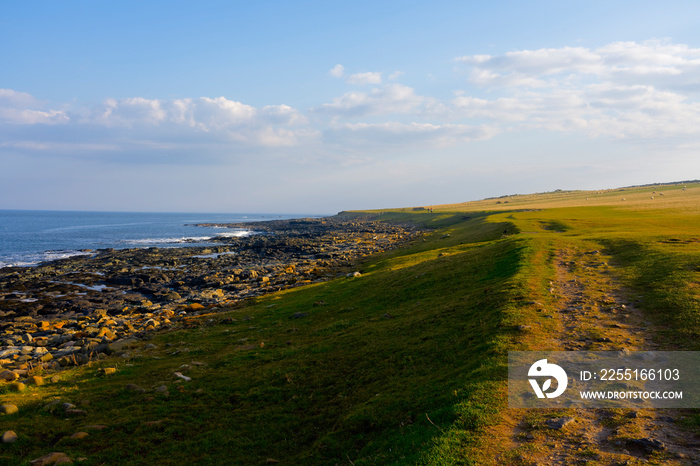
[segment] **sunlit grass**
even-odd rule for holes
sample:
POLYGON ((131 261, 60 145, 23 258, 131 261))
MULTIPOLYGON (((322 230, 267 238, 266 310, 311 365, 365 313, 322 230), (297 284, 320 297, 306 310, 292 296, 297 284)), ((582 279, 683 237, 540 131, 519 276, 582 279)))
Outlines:
MULTIPOLYGON (((434 213, 410 209, 375 212, 349 212, 342 215, 420 224, 431 229, 407 248, 376 256, 359 265, 362 275, 272 294, 202 321, 197 327, 154 335, 155 350, 133 350, 131 359, 112 359, 63 373, 61 382, 16 393, 0 388, 1 402, 18 404, 21 413, 2 419, 4 427, 17 431, 20 440, 0 450, 0 464, 21 464, 52 451, 63 451, 73 458, 88 458, 81 464, 263 464, 269 461, 293 464, 493 464, 487 433, 505 412, 507 350, 549 349, 559 324, 542 310, 554 305, 549 283, 553 278, 557 249, 603 249, 614 258, 615 279, 630 290, 647 316, 665 328, 664 344, 673 349, 699 349, 700 185, 688 184, 686 190, 676 185, 623 191, 553 193, 436 207, 434 213), (88 413, 84 418, 69 418, 43 407, 54 398, 73 403, 88 413), (111 376, 97 377, 98 366, 115 366, 119 371, 111 376), (84 440, 65 440, 81 429, 91 434, 84 440), (173 375, 177 370, 193 378, 187 383, 173 375), (168 398, 153 390, 162 384, 168 388, 168 398), (94 423, 108 426, 103 431, 86 428, 94 423), (127 390, 128 383, 140 386, 145 392, 127 390), (518 330, 523 323, 530 328, 525 333, 518 330)), ((696 427, 698 419, 690 416, 685 424, 696 427)), ((517 453, 504 457, 517 464, 517 453)))

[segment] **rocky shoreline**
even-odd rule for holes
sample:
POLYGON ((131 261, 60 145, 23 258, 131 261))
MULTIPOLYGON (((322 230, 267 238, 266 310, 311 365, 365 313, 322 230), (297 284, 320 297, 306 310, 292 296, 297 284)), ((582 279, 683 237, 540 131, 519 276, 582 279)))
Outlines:
POLYGON ((16 384, 33 381, 32 374, 59 371, 63 368, 122 353, 134 342, 148 337, 151 332, 184 324, 192 317, 226 309, 246 299, 270 292, 326 280, 353 271, 352 266, 360 257, 395 248, 420 234, 418 228, 364 220, 348 220, 338 217, 318 219, 279 220, 241 224, 213 224, 201 225, 235 229, 255 227, 256 234, 245 237, 218 237, 216 246, 203 247, 97 250, 88 255, 54 261, 29 268, 0 268, 0 379, 16 384))

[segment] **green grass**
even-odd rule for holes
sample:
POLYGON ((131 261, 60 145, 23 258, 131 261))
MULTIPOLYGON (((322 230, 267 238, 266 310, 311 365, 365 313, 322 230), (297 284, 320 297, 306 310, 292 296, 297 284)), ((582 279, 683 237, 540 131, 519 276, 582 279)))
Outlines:
MULTIPOLYGON (((512 199, 512 204, 498 204, 498 212, 483 211, 497 200, 470 205, 442 206, 433 213, 403 209, 381 212, 345 212, 348 217, 370 216, 385 221, 418 223, 432 230, 409 247, 370 258, 360 265, 361 278, 344 278, 269 295, 200 321, 192 327, 154 335, 155 350, 132 349, 132 359, 109 360, 63 373, 61 382, 14 393, 0 387, 0 402, 18 404, 20 413, 2 418, 2 427, 16 431, 21 439, 0 449, 0 464, 24 464, 51 451, 62 451, 86 464, 264 464, 272 459, 283 464, 493 464, 494 428, 507 408, 505 400, 507 351, 545 349, 558 324, 539 308, 553 305, 548 283, 555 277, 553 263, 558 248, 603 249, 613 257, 617 280, 631 291, 632 297, 652 321, 662 325, 667 348, 697 350, 700 332, 698 298, 700 253, 698 203, 683 200, 686 195, 697 201, 700 188, 690 184, 688 190, 666 188, 668 204, 647 205, 649 187, 626 191, 624 204, 617 192, 602 193, 591 206, 592 193, 568 192, 512 199), (53 399, 74 403, 88 412, 84 418, 66 418, 60 411, 43 409, 53 399), (116 365, 118 373, 99 378, 97 368, 116 365), (91 434, 84 440, 65 439, 81 429, 91 434), (172 375, 178 370, 193 379, 185 383, 172 375), (162 384, 168 386, 169 398, 153 391, 162 384), (128 391, 127 384, 137 384, 146 392, 128 391), (107 425, 105 430, 89 430, 91 424, 107 425), (523 323, 532 328, 524 333, 517 329, 523 323)), ((684 420, 689 429, 698 428, 697 414, 684 420)))
POLYGON ((516 289, 513 282, 525 259, 523 242, 513 236, 501 238, 507 225, 485 222, 483 216, 466 219, 464 215, 428 218, 441 229, 412 247, 373 259, 362 267, 362 278, 342 279, 266 296, 247 306, 218 315, 200 327, 155 335, 152 342, 158 349, 139 352, 140 357, 117 363, 117 374, 96 378, 96 367, 74 369, 64 376, 67 382, 29 389, 21 394, 2 394, 3 401, 20 405, 20 412, 5 423, 18 433, 21 440, 3 449, 0 458, 10 464, 31 460, 53 450, 63 451, 73 458, 87 457, 85 464, 136 464, 222 464, 261 464, 271 458, 289 464, 397 464, 463 462, 464 452, 476 445, 482 428, 494 420, 503 399, 492 387, 505 379, 505 353, 514 328, 505 324, 516 289), (73 403, 89 412, 85 418, 69 418, 41 409, 54 397, 73 403), (93 423, 109 426, 80 441, 61 440, 93 423), (192 382, 179 382, 172 374, 178 370, 193 378, 192 382), (168 399, 152 390, 163 383, 170 389, 168 399), (148 390, 144 393, 125 390, 128 383, 148 390), (218 323, 227 318, 237 319, 229 323, 218 323))

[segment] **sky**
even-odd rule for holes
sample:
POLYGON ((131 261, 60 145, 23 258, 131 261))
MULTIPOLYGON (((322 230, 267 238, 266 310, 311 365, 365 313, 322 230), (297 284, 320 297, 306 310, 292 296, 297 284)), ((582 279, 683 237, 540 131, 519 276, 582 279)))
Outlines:
POLYGON ((272 1, 80 1, 38 0, 30 2, 0 1, 0 209, 331 214, 344 210, 418 206, 461 202, 502 195, 568 189, 597 189, 700 178, 700 1, 411 1, 272 1))

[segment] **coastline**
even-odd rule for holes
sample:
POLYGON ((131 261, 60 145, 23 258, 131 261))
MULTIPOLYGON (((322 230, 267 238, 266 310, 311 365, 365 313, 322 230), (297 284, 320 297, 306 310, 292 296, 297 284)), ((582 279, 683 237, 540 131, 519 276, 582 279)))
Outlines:
MULTIPOLYGON (((102 249, 89 256, 75 256, 40 264, 34 267, 7 267, 0 270, 0 372, 6 380, 20 379, 35 369, 57 371, 66 366, 79 365, 125 349, 129 343, 145 337, 151 332, 186 324, 187 318, 230 308, 241 301, 271 292, 323 281, 354 271, 353 267, 361 257, 395 248, 421 233, 416 228, 364 220, 347 220, 335 217, 261 221, 255 223, 256 235, 217 237, 217 245, 172 248, 102 249)), ((250 223, 197 224, 229 229, 250 228, 250 223)))
POLYGON ((0 268, 18 266, 35 266, 40 263, 86 253, 105 248, 124 249, 143 247, 184 247, 217 245, 212 239, 218 236, 250 234, 256 222, 269 220, 297 218, 301 215, 241 213, 222 214, 119 212, 26 211, 16 211, 0 210, 0 268), (244 227, 239 231, 194 226, 203 222, 244 223, 244 227))

